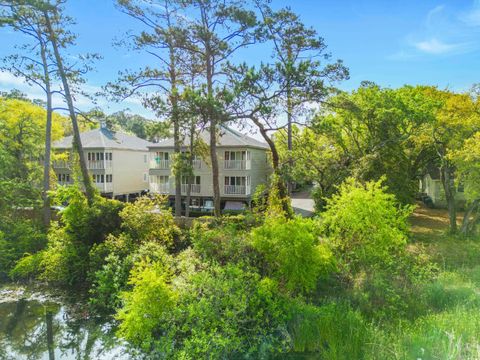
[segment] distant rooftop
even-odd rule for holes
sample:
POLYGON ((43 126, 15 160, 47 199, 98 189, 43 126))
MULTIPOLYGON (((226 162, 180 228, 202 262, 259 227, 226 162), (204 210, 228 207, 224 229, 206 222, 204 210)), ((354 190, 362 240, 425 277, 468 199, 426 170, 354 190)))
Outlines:
MULTIPOLYGON (((148 150, 148 146, 152 145, 152 143, 138 137, 120 132, 111 131, 105 128, 98 128, 93 130, 87 131, 80 134, 82 145, 84 149, 102 148, 115 149, 141 150, 146 151, 148 150)), ((72 147, 73 136, 68 136, 54 143, 52 147, 59 149, 68 149, 72 147)))
MULTIPOLYGON (((219 137, 217 144, 218 147, 251 147, 265 149, 269 149, 268 145, 265 143, 243 134, 237 131, 225 126, 220 126, 219 137)), ((148 146, 151 148, 173 148, 174 144, 173 137, 168 139, 164 140, 157 143, 152 143, 148 146)), ((210 140, 210 132, 207 130, 202 130, 200 133, 200 138, 208 144, 209 144, 210 140)), ((185 139, 182 146, 189 146, 189 140, 185 139)))

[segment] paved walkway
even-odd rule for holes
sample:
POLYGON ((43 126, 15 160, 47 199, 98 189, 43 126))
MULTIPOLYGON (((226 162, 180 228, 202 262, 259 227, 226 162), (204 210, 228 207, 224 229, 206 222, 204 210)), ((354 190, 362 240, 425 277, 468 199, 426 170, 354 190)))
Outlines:
POLYGON ((293 209, 296 214, 299 214, 305 217, 312 217, 314 214, 314 201, 310 194, 311 189, 310 188, 303 191, 297 192, 292 193, 291 198, 291 204, 293 209))

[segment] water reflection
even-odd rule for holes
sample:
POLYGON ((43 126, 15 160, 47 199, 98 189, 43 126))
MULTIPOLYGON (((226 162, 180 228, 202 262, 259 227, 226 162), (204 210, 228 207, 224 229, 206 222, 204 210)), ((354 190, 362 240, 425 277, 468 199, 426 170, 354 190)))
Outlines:
POLYGON ((0 359, 14 360, 21 359, 73 359, 77 360, 98 359, 132 359, 138 357, 128 350, 125 345, 114 336, 114 328, 110 323, 96 319, 90 319, 79 304, 72 304, 38 291, 31 292, 22 288, 5 288, 0 290, 0 359))

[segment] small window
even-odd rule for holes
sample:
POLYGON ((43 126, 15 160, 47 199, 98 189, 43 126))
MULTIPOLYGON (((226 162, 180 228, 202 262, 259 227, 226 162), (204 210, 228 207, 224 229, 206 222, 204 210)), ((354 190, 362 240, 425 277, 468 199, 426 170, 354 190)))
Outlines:
POLYGON ((147 173, 144 173, 143 176, 143 181, 146 182, 147 182, 147 173))

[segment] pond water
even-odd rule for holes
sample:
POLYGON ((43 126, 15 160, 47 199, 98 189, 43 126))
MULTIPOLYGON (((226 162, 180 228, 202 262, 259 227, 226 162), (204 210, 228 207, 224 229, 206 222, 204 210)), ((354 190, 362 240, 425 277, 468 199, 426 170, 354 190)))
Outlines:
POLYGON ((13 360, 26 359, 30 360, 37 359, 80 359, 84 360, 93 359, 137 359, 141 356, 137 355, 115 336, 115 325, 110 321, 91 317, 82 301, 67 298, 58 294, 54 295, 46 289, 17 287, 0 287, 0 359, 13 360))

